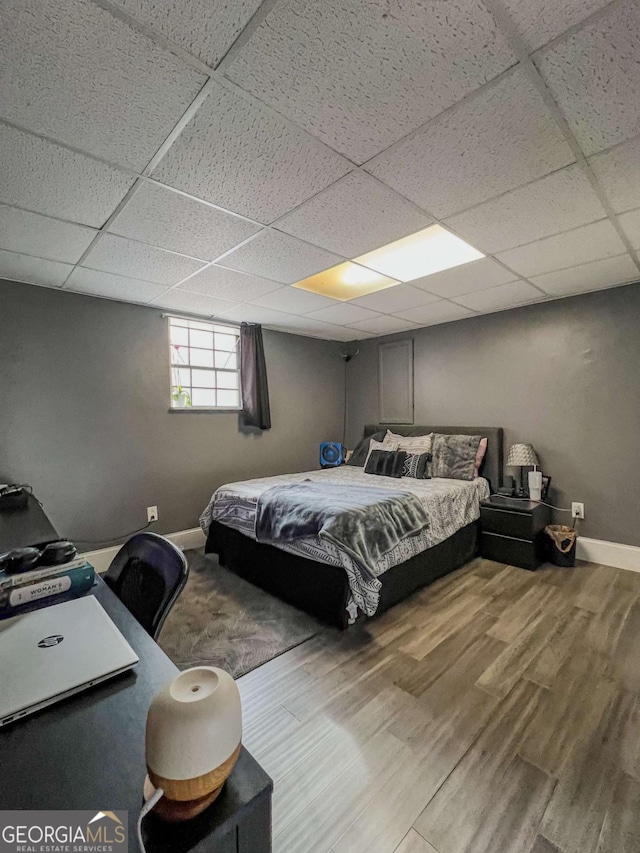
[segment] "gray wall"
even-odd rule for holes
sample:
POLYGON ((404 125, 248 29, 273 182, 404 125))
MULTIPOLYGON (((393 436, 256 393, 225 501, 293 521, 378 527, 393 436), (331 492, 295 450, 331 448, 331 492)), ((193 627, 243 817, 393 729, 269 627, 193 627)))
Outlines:
POLYGON ((168 532, 194 527, 214 488, 227 481, 317 468, 318 443, 323 440, 341 440, 343 424, 343 366, 338 344, 265 330, 264 339, 268 367, 273 427, 263 434, 240 432, 236 413, 168 413, 169 378, 167 328, 159 310, 10 282, 0 282, 0 482, 30 482, 59 532, 77 539, 102 541, 145 524, 147 505, 158 505, 160 520, 154 530, 168 532))
MULTIPOLYGON (((640 546, 640 284, 626 286, 414 331, 415 424, 504 426, 506 447, 517 440, 533 444, 545 473, 552 475, 553 497, 564 507, 577 500, 585 504, 585 520, 579 530, 586 536, 640 546)), ((348 446, 361 437, 364 424, 378 422, 378 339, 359 343, 360 353, 348 364, 348 446)), ((519 469, 507 469, 507 473, 519 476, 519 469)))

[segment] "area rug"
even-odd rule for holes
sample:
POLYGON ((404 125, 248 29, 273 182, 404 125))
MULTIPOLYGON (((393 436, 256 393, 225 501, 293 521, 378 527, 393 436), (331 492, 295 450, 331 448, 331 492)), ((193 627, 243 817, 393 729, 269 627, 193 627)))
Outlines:
POLYGON ((180 669, 201 665, 212 665, 226 670, 236 678, 309 639, 325 629, 315 619, 263 591, 220 566, 216 556, 193 550, 186 552, 190 568, 189 577, 184 590, 168 616, 159 638, 159 645, 180 669))

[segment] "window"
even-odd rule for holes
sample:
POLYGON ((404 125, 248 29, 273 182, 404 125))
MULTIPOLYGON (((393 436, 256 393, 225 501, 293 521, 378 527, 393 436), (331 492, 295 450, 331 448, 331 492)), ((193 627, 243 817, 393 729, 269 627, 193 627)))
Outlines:
POLYGON ((240 332, 238 327, 206 322, 170 317, 169 322, 171 361, 171 409, 214 410, 241 409, 239 363, 239 344, 240 332))

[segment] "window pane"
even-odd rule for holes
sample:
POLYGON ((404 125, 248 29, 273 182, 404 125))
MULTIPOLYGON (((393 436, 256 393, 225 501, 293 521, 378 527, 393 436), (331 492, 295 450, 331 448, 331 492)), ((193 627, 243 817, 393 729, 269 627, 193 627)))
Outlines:
POLYGON ((216 390, 202 389, 194 388, 192 392, 192 405, 196 407, 215 407, 216 403, 216 390))
POLYGON ((187 329, 183 327, 177 326, 172 323, 170 327, 170 338, 172 344, 184 345, 188 345, 188 333, 187 329))
POLYGON ((209 331, 200 331, 192 329, 190 333, 190 343, 191 347, 196 347, 200 348, 213 349, 213 333, 209 331))
POLYGON ((178 384, 188 388, 191 384, 191 372, 189 368, 178 367, 174 367, 172 371, 172 380, 174 385, 178 384))
POLYGON ((193 369, 192 374, 192 385, 204 388, 216 388, 216 371, 193 369))
POLYGON ((237 354, 234 352, 229 352, 215 351, 214 355, 215 359, 215 367, 220 368, 233 369, 237 369, 237 354))
POLYGON ((199 330, 208 331, 212 331, 212 324, 208 322, 199 322, 192 320, 188 321, 189 328, 199 330))
POLYGON ((234 408, 239 407, 239 394, 237 391, 219 390, 217 393, 217 405, 220 407, 234 408))
POLYGON ((218 388, 229 389, 238 389, 238 374, 234 372, 229 372, 217 371, 217 384, 218 388))
POLYGON ((215 338, 215 347, 217 350, 230 351, 235 351, 237 346, 237 335, 216 333, 215 338))
POLYGON ((171 360, 172 364, 183 364, 188 363, 189 357, 188 347, 179 345, 171 345, 171 360))
POLYGON ((196 349, 190 349, 190 363, 195 366, 204 367, 213 367, 213 350, 196 349))

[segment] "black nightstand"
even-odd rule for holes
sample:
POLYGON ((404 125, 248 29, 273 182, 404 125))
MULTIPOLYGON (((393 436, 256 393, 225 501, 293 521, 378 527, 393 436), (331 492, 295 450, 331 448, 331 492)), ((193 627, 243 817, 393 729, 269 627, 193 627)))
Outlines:
POLYGON ((481 502, 481 553, 484 558, 535 571, 546 558, 545 526, 551 522, 552 516, 550 506, 526 500, 517 500, 494 495, 489 499, 481 502))

